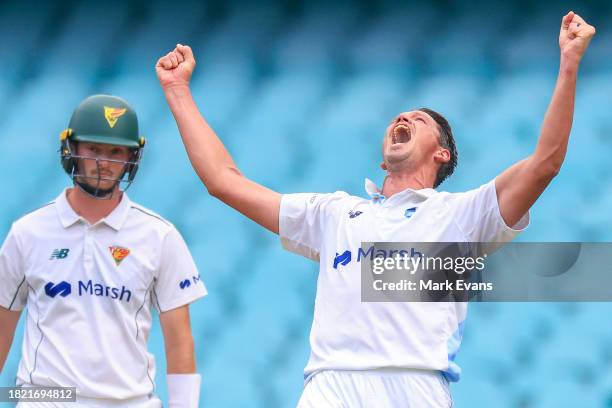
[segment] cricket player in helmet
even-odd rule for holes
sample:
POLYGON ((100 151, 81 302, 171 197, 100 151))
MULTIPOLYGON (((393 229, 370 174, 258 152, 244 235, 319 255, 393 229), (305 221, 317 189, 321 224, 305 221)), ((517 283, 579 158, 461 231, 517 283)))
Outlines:
MULTIPOLYGON (((117 187, 121 190, 121 183, 125 185, 124 191, 131 185, 137 173, 146 139, 139 135, 138 123, 136 114, 129 104, 121 98, 107 95, 95 95, 84 100, 75 110, 71 118, 68 128, 61 133, 61 158, 62 166, 66 172, 73 180, 75 185, 84 192, 96 198, 112 198, 117 187), (103 160, 99 157, 94 157, 88 149, 79 150, 78 142, 83 142, 89 145, 108 145, 127 148, 128 152, 127 160, 121 160, 115 157, 110 157, 103 160), (101 168, 103 162, 121 171, 111 174, 101 168)), ((116 153, 122 149, 115 149, 116 153)))
MULTIPOLYGON (((196 372, 194 347, 189 318, 189 304, 205 295, 206 291, 194 261, 181 235, 172 224, 153 212, 131 201, 125 191, 135 179, 145 140, 139 135, 137 115, 127 102, 115 96, 95 95, 85 99, 74 111, 67 129, 61 132, 61 165, 73 181, 75 187, 65 189, 55 200, 15 221, 0 251, 0 372, 3 368, 21 312, 27 304, 24 338, 16 382, 20 387, 75 387, 76 402, 55 402, 54 407, 110 407, 159 408, 163 404, 155 395, 155 357, 147 351, 147 342, 152 323, 152 307, 159 312, 166 351, 169 406, 173 408, 197 408, 199 399, 200 377, 196 372)), ((17 406, 39 407, 50 406, 41 402, 22 402, 17 406)))

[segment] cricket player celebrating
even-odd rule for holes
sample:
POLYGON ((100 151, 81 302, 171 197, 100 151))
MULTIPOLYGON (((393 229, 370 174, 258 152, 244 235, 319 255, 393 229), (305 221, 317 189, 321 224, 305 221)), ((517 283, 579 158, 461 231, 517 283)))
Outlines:
POLYGON ((302 407, 446 407, 452 404, 448 383, 459 379, 460 369, 454 361, 461 341, 467 307, 465 303, 436 303, 406 302, 368 303, 360 301, 360 268, 354 255, 363 242, 508 242, 528 224, 528 210, 559 171, 565 156, 572 122, 577 75, 580 61, 596 30, 571 11, 562 20, 559 40, 561 59, 558 80, 533 154, 512 166, 489 182, 469 192, 451 194, 434 190, 452 173, 457 161, 457 153, 450 126, 442 116, 427 108, 401 113, 392 120, 385 133, 382 145, 385 180, 381 190, 366 180, 366 189, 371 198, 367 200, 340 192, 329 194, 279 194, 248 179, 240 172, 222 143, 200 114, 189 90, 189 83, 195 64, 191 48, 179 45, 156 63, 157 74, 195 170, 211 194, 278 235, 284 248, 320 262, 314 317, 310 336, 311 354, 305 370, 306 385, 298 405, 302 407))
MULTIPOLYGON (((125 100, 114 96, 95 95, 84 99, 74 112, 67 129, 61 133, 61 165, 75 183, 51 202, 14 223, 0 251, 0 369, 4 365, 21 311, 27 305, 22 356, 17 374, 17 386, 76 387, 77 403, 64 403, 69 407, 162 407, 161 401, 154 394, 155 359, 146 349, 152 320, 151 307, 159 310, 166 350, 170 407, 198 407, 200 376, 196 374, 193 340, 190 326, 188 304, 205 295, 206 290, 185 242, 172 224, 145 208, 131 201, 125 192, 136 176, 145 142, 139 134, 136 113, 125 100)), ((49 403, 21 402, 25 406, 48 406, 49 403)))

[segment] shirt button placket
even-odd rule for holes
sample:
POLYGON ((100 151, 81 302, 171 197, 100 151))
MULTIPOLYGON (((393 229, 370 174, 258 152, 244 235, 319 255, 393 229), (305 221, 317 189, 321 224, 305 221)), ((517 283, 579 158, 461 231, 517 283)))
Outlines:
POLYGON ((92 236, 93 232, 91 226, 87 226, 85 231, 84 244, 84 264, 85 270, 89 270, 93 262, 93 256, 92 251, 93 253, 92 236))

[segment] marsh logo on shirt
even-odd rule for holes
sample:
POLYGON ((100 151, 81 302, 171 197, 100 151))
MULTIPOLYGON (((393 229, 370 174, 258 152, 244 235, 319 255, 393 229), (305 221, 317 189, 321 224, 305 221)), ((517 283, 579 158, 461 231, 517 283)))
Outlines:
POLYGON ((58 295, 61 297, 65 297, 71 294, 71 290, 72 288, 71 284, 65 281, 63 281, 56 284, 52 282, 47 283, 44 287, 45 294, 50 297, 54 298, 58 295))
POLYGON ((189 278, 182 280, 179 284, 180 289, 184 289, 189 288, 193 283, 193 285, 197 285, 201 279, 201 275, 199 274, 196 276, 192 276, 189 280, 189 278))
MULTIPOLYGON (((77 285, 78 291, 78 295, 81 297, 87 295, 99 297, 104 297, 116 300, 129 302, 133 293, 124 286, 120 288, 105 285, 88 280, 89 281, 78 281, 77 285)), ((70 282, 63 281, 55 285, 53 282, 48 282, 44 287, 45 294, 50 297, 54 298, 59 295, 61 297, 66 297, 72 293, 72 286, 70 282)))
POLYGON ((346 266, 351 260, 352 255, 350 250, 345 250, 342 254, 336 253, 336 255, 333 262, 333 268, 336 269, 338 268, 338 265, 346 266))
POLYGON ((361 211, 355 211, 351 210, 350 212, 349 210, 349 218, 353 219, 354 218, 358 217, 360 215, 364 213, 361 211))
MULTIPOLYGON (((407 249, 395 250, 388 250, 377 248, 373 245, 368 248, 358 248, 356 262, 359 263, 365 258, 369 258, 371 261, 375 258, 381 257, 386 258, 390 258, 396 255, 412 257, 411 258, 424 256, 423 254, 412 247, 409 251, 407 249)), ((352 253, 349 249, 341 253, 336 252, 333 262, 333 268, 337 270, 339 265, 346 266, 352 261, 352 253)))
POLYGON ((79 296, 88 295, 100 297, 106 297, 115 300, 124 301, 129 302, 132 295, 131 291, 124 286, 120 288, 101 284, 93 282, 91 279, 86 282, 82 281, 78 281, 79 296))

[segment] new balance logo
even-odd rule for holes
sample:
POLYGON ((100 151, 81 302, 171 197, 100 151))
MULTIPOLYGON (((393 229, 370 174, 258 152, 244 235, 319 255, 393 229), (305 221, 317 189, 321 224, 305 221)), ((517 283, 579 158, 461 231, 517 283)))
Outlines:
POLYGON ((351 252, 347 249, 344 253, 340 254, 336 253, 336 255, 334 259, 333 266, 334 269, 338 269, 337 268, 339 264, 344 266, 348 264, 351 260, 351 252))
POLYGON ((62 249, 55 249, 52 253, 50 259, 50 260, 59 259, 63 259, 67 258, 69 253, 70 249, 66 248, 62 249))
POLYGON ((65 297, 71 294, 71 284, 67 282, 63 281, 56 285, 51 282, 47 283, 44 287, 45 293, 48 297, 54 298, 58 295, 65 297))
POLYGON ((187 288, 191 286, 191 281, 189 279, 185 279, 179 283, 180 288, 183 289, 187 288))
POLYGON ((351 210, 350 212, 349 210, 349 218, 353 219, 353 218, 357 217, 363 213, 362 211, 355 211, 351 210))

